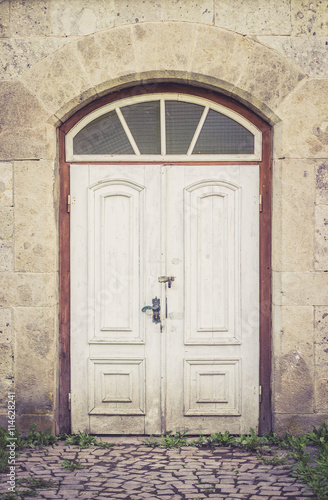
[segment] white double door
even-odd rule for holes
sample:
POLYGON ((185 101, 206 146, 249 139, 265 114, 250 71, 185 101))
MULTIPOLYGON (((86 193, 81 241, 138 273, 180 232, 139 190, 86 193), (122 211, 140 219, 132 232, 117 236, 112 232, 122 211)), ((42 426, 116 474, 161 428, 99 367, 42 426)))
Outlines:
POLYGON ((222 166, 178 165, 174 166, 146 165, 83 165, 71 165, 71 408, 73 432, 84 431, 96 434, 147 434, 188 429, 192 434, 209 433, 228 430, 233 433, 245 432, 258 425, 259 388, 259 165, 222 166), (154 297, 160 300, 159 323, 157 313, 150 308, 142 312, 143 306, 152 306, 154 297), (159 282, 159 277, 175 277, 171 282, 159 282))

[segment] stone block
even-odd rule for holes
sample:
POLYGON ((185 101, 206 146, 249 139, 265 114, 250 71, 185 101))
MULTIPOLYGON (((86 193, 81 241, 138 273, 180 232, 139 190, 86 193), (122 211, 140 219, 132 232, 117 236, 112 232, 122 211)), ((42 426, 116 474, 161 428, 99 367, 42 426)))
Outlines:
POLYGON ((56 430, 54 419, 52 414, 37 415, 35 414, 21 414, 16 416, 16 427, 18 430, 18 432, 25 436, 27 435, 32 425, 36 424, 36 432, 46 432, 50 430, 51 433, 55 434, 56 430))
POLYGON ((163 20, 190 21, 190 22, 212 24, 214 16, 214 9, 213 0, 190 0, 184 4, 179 0, 165 0, 163 3, 163 20))
POLYGON ((318 272, 273 272, 273 304, 278 305, 293 305, 300 306, 313 305, 328 304, 328 273, 316 271, 318 272))
POLYGON ((38 99, 34 96, 18 81, 4 81, 0 83, 0 106, 2 111, 0 117, 0 159, 5 160, 24 158, 48 158, 49 151, 48 136, 48 130, 46 124, 49 114, 45 112, 38 99))
POLYGON ((305 0, 301 1, 297 0, 291 0, 291 12, 292 34, 295 35, 311 36, 309 35, 328 36, 328 6, 327 2, 320 0, 305 0))
POLYGON ((61 47, 71 41, 69 38, 29 38, 17 39, 15 38, 0 40, 0 79, 9 79, 16 78, 23 74, 28 69, 39 61, 42 60, 61 47))
MULTIPOLYGON (((46 78, 49 71, 52 63, 56 55, 52 53, 45 58, 37 62, 20 76, 20 80, 23 80, 25 87, 32 93, 30 94, 36 95, 40 86, 45 78, 46 78)), ((71 42, 70 38, 67 43, 71 42)))
POLYGON ((316 204, 324 204, 328 205, 328 160, 322 160, 317 162, 316 169, 316 204))
POLYGON ((14 327, 15 331, 15 382, 17 414, 34 414, 39 415, 51 413, 53 409, 54 397, 56 385, 56 375, 57 360, 56 356, 57 330, 57 308, 53 307, 34 308, 25 307, 23 308, 14 308, 15 323, 14 327))
POLYGON ((309 37, 273 36, 259 36, 258 38, 259 42, 275 50, 284 55, 299 66, 302 71, 311 77, 315 77, 328 78, 328 54, 327 47, 328 39, 325 37, 309 37))
POLYGON ((324 205, 318 205, 315 209, 315 269, 327 271, 328 269, 328 206, 324 205))
POLYGON ((327 375, 328 378, 328 306, 316 306, 315 309, 315 325, 314 336, 315 362, 316 366, 322 366, 326 367, 327 375))
MULTIPOLYGON (((300 70, 298 66, 287 59, 275 51, 271 50, 257 42, 253 43, 252 50, 244 62, 240 78, 236 83, 236 88, 238 88, 238 95, 244 98, 247 102, 258 106, 258 102, 262 103, 273 112, 278 114, 277 109, 299 84, 299 82, 305 78, 305 74, 300 70)), ((267 112, 268 119, 270 117, 267 112)))
POLYGON ((12 346, 7 343, 1 343, 0 346, 0 379, 2 380, 6 378, 11 379, 13 378, 13 365, 12 346))
POLYGON ((235 33, 217 28, 199 25, 196 29, 193 44, 191 70, 191 78, 195 78, 196 75, 206 75, 205 80, 215 79, 217 83, 221 82, 221 86, 227 93, 231 92, 238 81, 245 62, 253 49, 254 42, 235 33))
POLYGON ((16 128, 23 129, 34 128, 34 127, 38 128, 38 124, 47 121, 48 116, 38 99, 34 96, 18 81, 2 81, 0 84, 0 105, 1 109, 0 122, 1 129, 5 128, 12 130, 16 128))
POLYGON ((273 168, 273 221, 272 225, 273 233, 273 271, 312 271, 314 264, 314 224, 315 218, 314 214, 315 190, 315 161, 307 160, 289 160, 275 160, 273 168))
POLYGON ((259 34, 264 33, 272 35, 278 35, 289 34, 291 26, 290 13, 290 0, 259 0, 255 3, 248 0, 215 0, 215 25, 245 34, 259 34))
POLYGON ((6 241, 0 240, 0 272, 9 271, 13 271, 13 260, 14 262, 13 253, 13 245, 12 241, 6 241))
POLYGON ((87 35, 113 26, 115 21, 115 0, 83 0, 83 3, 79 0, 71 0, 68 2, 65 0, 57 0, 52 3, 51 13, 52 35, 58 36, 87 35))
POLYGON ((13 366, 13 359, 12 346, 8 343, 0 343, 0 411, 7 409, 8 396, 8 392, 12 390, 13 384, 14 375, 13 366))
POLYGON ((10 4, 10 28, 12 36, 30 37, 31 36, 49 36, 51 23, 50 18, 50 7, 51 5, 48 0, 34 0, 31 2, 27 2, 24 0, 16 0, 10 4))
POLYGON ((3 0, 0 4, 0 37, 5 37, 9 36, 10 32, 9 30, 10 14, 10 9, 9 0, 3 0))
POLYGON ((303 158, 326 158, 328 154, 328 79, 307 79, 302 82, 295 91, 287 97, 277 111, 282 120, 282 143, 280 152, 284 157, 303 158))
POLYGON ((0 162, 0 207, 11 207, 13 204, 13 164, 5 162, 0 162))
POLYGON ((29 273, 0 273, 0 307, 20 306, 24 306, 28 307, 33 306, 52 306, 58 303, 57 282, 57 273, 37 273, 33 274, 29 273))
POLYGON ((3 127, 0 137, 1 142, 0 149, 0 157, 2 160, 35 159, 43 158, 44 159, 54 159, 55 157, 54 150, 56 146, 56 142, 52 143, 49 142, 49 133, 48 126, 40 126, 42 127, 26 128, 17 128, 3 127))
POLYGON ((328 413, 328 363, 324 366, 317 366, 315 372, 315 408, 316 412, 324 412, 328 413))
POLYGON ((133 25, 133 30, 137 67, 140 73, 147 73, 156 77, 161 71, 166 70, 170 72, 174 71, 178 74, 185 73, 189 70, 193 45, 195 25, 191 23, 147 23, 133 25))
POLYGON ((136 60, 133 45, 132 31, 130 26, 126 27, 121 27, 115 30, 111 30, 82 39, 76 43, 77 54, 92 85, 96 87, 99 94, 113 84, 111 80, 119 79, 126 74, 133 74, 137 72, 136 60))
POLYGON ((0 343, 10 343, 12 339, 12 328, 11 309, 7 308, 0 308, 0 343))
POLYGON ((275 366, 274 371, 274 403, 275 411, 279 413, 301 413, 313 411, 314 405, 314 367, 313 344, 313 333, 314 329, 313 318, 313 307, 280 307, 275 309, 274 314, 274 328, 273 337, 275 366))
MULTIPOLYGON (((85 103, 90 96, 94 97, 95 91, 78 56, 74 43, 69 43, 53 54, 50 58, 49 63, 46 61, 47 70, 41 80, 38 77, 36 96, 48 111, 50 115, 56 115, 60 118, 66 119, 66 113, 71 113, 75 106, 80 106, 85 103)), ((31 82, 31 75, 29 75, 29 82, 31 82)))
POLYGON ((129 24, 133 24, 141 22, 150 21, 158 21, 162 20, 162 4, 166 3, 161 0, 144 0, 142 3, 138 0, 129 0, 129 2, 119 2, 116 7, 115 20, 115 25, 129 24))
POLYGON ((14 211, 13 207, 4 207, 0 208, 0 240, 8 240, 12 239, 14 227, 13 226, 14 215, 14 211))
POLYGON ((279 435, 283 435, 287 430, 291 433, 295 435, 300 435, 313 430, 313 426, 320 427, 324 422, 328 420, 328 412, 325 412, 313 414, 315 413, 294 415, 292 414, 277 414, 277 413, 273 415, 273 430, 279 435))
POLYGON ((49 272, 56 270, 57 260, 57 232, 55 218, 55 209, 53 201, 54 179, 53 163, 49 161, 23 161, 14 163, 15 179, 15 270, 29 272, 49 272))

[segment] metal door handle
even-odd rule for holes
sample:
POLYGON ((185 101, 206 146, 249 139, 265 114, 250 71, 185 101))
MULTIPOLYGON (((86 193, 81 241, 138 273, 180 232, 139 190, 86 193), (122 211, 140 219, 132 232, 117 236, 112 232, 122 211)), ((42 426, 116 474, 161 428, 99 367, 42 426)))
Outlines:
POLYGON ((159 323, 160 321, 160 299, 156 297, 152 299, 152 306, 144 306, 141 310, 142 312, 146 312, 147 310, 151 310, 153 311, 153 315, 152 320, 154 323, 159 323))

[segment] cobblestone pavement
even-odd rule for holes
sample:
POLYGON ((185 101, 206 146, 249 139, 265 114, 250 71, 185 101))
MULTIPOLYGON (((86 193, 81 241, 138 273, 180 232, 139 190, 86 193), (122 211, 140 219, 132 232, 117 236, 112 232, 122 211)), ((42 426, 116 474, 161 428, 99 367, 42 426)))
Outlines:
MULTIPOLYGON (((280 466, 265 465, 258 457, 235 448, 220 447, 213 450, 186 447, 176 450, 146 447, 141 442, 116 444, 112 449, 90 448, 81 450, 76 446, 69 446, 65 443, 59 442, 41 449, 24 450, 16 460, 16 491, 25 489, 27 485, 24 479, 33 478, 53 481, 54 484, 46 489, 37 489, 36 499, 113 499, 148 500, 201 499, 206 498, 219 499, 277 500, 282 498, 289 499, 302 499, 311 497, 311 493, 294 478, 289 475, 289 470, 280 466), (72 471, 65 470, 61 464, 64 460, 77 462, 79 460, 84 468, 72 471)), ((7 478, 6 474, 0 474, 0 493, 8 492, 7 478)))

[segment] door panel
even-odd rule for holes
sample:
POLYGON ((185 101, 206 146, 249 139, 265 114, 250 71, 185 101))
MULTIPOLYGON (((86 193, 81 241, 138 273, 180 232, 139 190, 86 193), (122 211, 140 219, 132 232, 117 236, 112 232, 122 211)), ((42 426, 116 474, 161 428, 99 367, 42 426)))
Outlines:
POLYGON ((161 263, 160 240, 160 205, 161 177, 159 168, 133 166, 129 167, 74 165, 71 169, 71 320, 72 397, 72 431, 85 430, 94 433, 134 433, 141 434, 158 432, 161 428, 160 384, 161 379, 160 344, 160 324, 152 323, 150 313, 141 313, 142 306, 152 303, 152 299, 161 292, 158 282, 158 273, 161 263))
POLYGON ((171 238, 168 231, 166 250, 168 275, 176 276, 171 289, 167 289, 168 315, 166 335, 167 347, 167 403, 166 425, 168 429, 187 429, 194 433, 210 433, 228 429, 232 432, 245 432, 258 425, 259 345, 259 271, 258 220, 259 167, 255 165, 239 166, 188 166, 167 168, 167 206, 168 229, 174 227, 171 238))
POLYGON ((258 327, 259 323, 258 218, 259 169, 257 165, 230 166, 74 165, 71 169, 71 205, 72 401, 72 431, 85 430, 94 433, 119 433, 144 434, 187 429, 195 434, 221 431, 244 432, 258 423, 258 327), (145 305, 151 305, 154 297, 161 299, 161 323, 154 323, 152 311, 140 312, 145 305), (158 281, 158 276, 174 276, 171 286, 158 281))

